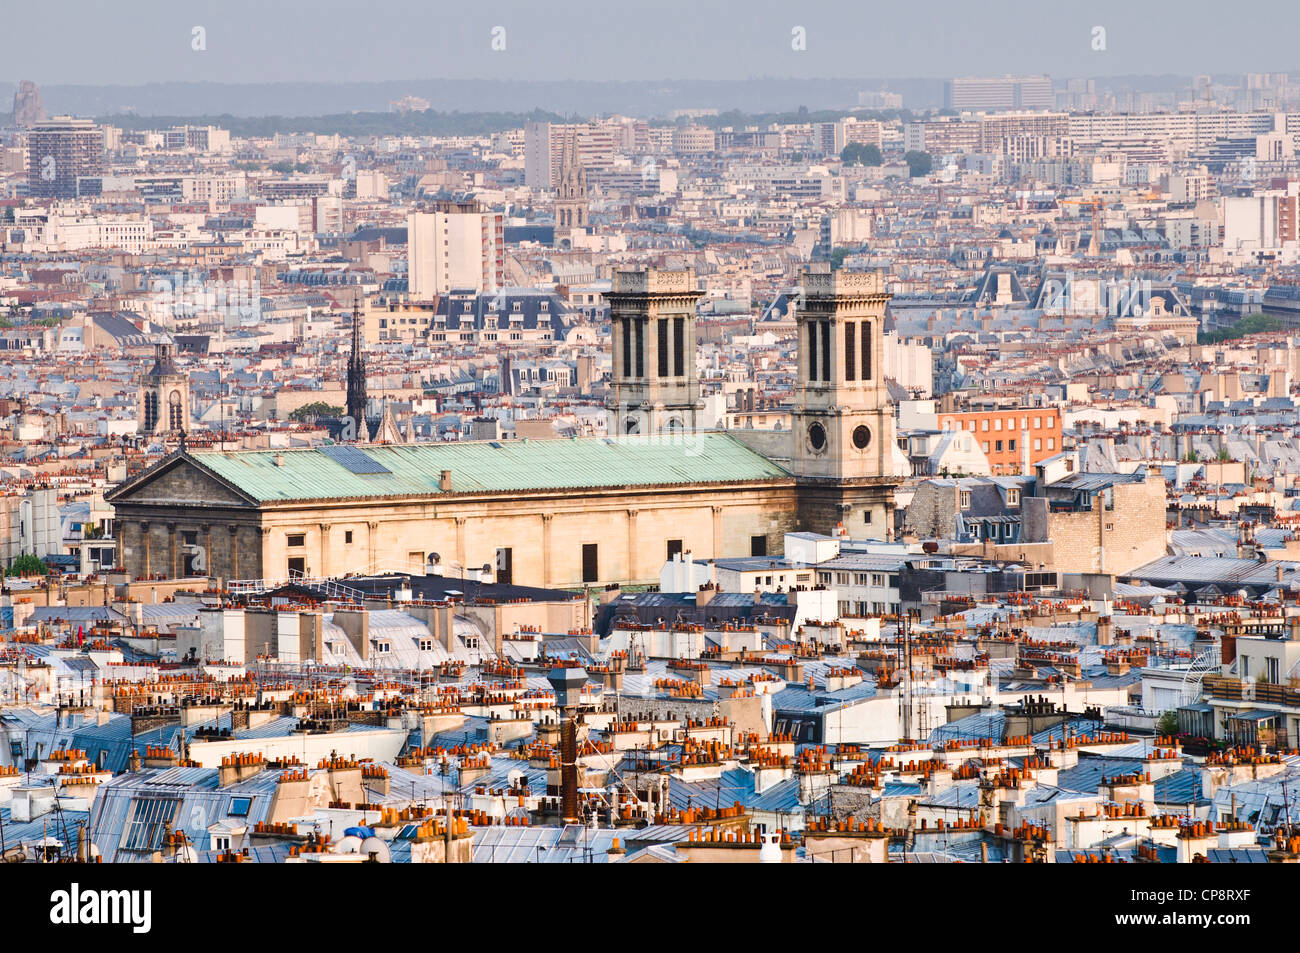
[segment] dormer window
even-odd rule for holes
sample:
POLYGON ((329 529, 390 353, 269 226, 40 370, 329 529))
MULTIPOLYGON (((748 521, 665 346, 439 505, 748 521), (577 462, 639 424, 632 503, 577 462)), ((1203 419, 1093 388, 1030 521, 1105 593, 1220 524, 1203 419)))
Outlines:
POLYGON ((1009 507, 1015 507, 1019 505, 1020 499, 1020 489, 1008 489, 1006 495, 1006 502, 1009 507))

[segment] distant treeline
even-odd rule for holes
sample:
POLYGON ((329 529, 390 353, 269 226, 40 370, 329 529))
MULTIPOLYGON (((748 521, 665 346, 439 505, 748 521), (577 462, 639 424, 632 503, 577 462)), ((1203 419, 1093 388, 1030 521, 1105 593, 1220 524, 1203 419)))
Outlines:
POLYGON ((230 115, 182 116, 118 114, 99 117, 99 122, 128 130, 159 130, 182 125, 200 126, 211 125, 226 129, 238 138, 265 138, 280 134, 305 133, 354 137, 379 136, 481 136, 521 127, 528 121, 565 122, 565 118, 557 114, 536 110, 530 113, 484 112, 441 112, 431 110, 420 112, 361 112, 316 116, 282 116, 242 117, 230 115))
MULTIPOLYGON (((689 121, 713 128, 731 127, 739 130, 749 126, 764 127, 771 124, 792 124, 832 122, 850 115, 863 119, 884 121, 899 120, 909 122, 924 114, 905 109, 893 109, 875 110, 862 107, 849 107, 842 109, 820 109, 811 111, 803 106, 795 111, 756 113, 748 113, 738 110, 728 110, 715 115, 700 116, 689 121)), ((689 120, 677 120, 684 123, 689 120)))
MULTIPOLYGON (((238 138, 264 138, 283 133, 336 134, 349 137, 384 136, 481 136, 518 128, 530 121, 561 123, 586 121, 588 117, 562 115, 542 110, 527 112, 444 112, 430 110, 421 112, 356 112, 316 116, 280 116, 242 117, 229 114, 193 116, 120 114, 101 116, 97 121, 127 130, 159 130, 182 125, 202 126, 211 125, 226 129, 238 138)), ((882 110, 848 109, 811 111, 803 108, 792 112, 754 113, 731 110, 716 115, 651 121, 654 126, 698 124, 716 129, 728 126, 739 129, 751 126, 835 121, 849 114, 865 119, 910 121, 914 115, 910 110, 882 110)))

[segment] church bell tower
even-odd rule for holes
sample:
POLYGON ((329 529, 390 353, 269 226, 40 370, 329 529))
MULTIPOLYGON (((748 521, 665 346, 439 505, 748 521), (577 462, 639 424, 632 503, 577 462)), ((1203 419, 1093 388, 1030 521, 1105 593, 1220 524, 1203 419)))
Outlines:
POLYGON ((139 393, 140 420, 139 431, 146 435, 183 434, 191 430, 189 376, 177 369, 174 359, 174 345, 169 342, 156 345, 155 363, 141 381, 139 393))
POLYGON ((800 522, 805 530, 830 534, 840 525, 850 536, 882 539, 892 536, 894 488, 901 482, 894 469, 894 417, 883 374, 883 327, 888 296, 880 273, 837 271, 815 266, 802 274, 803 302, 797 313, 799 365, 790 459, 800 486, 800 522))
POLYGON ((607 296, 611 310, 613 354, 613 383, 608 405, 610 435, 677 433, 698 430, 702 405, 696 360, 696 303, 700 296, 692 270, 666 271, 651 268, 646 270, 619 270, 614 273, 611 292, 607 296))

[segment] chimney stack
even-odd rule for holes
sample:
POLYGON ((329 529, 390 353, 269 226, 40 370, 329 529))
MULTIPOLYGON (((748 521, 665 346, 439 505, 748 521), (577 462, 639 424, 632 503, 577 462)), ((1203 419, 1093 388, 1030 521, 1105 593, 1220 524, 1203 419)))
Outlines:
POLYGON ((450 492, 452 487, 451 476, 452 471, 448 469, 440 471, 439 486, 440 492, 450 492))

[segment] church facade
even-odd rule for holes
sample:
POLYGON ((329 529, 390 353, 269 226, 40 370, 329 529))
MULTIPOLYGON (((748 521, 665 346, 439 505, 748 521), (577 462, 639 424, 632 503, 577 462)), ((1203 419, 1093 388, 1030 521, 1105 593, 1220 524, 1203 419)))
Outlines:
POLYGON ((614 353, 608 438, 400 444, 349 444, 279 451, 179 451, 108 493, 118 523, 119 564, 135 577, 205 575, 225 580, 331 576, 384 571, 474 573, 486 567, 500 582, 555 587, 656 582, 664 561, 688 550, 698 559, 776 554, 789 530, 833 531, 839 524, 854 536, 888 537, 894 488, 901 480, 882 368, 883 284, 878 274, 808 271, 799 314, 799 379, 792 431, 704 432, 694 429, 699 389, 694 350, 695 291, 693 274, 652 270, 616 272, 610 299, 614 353))

